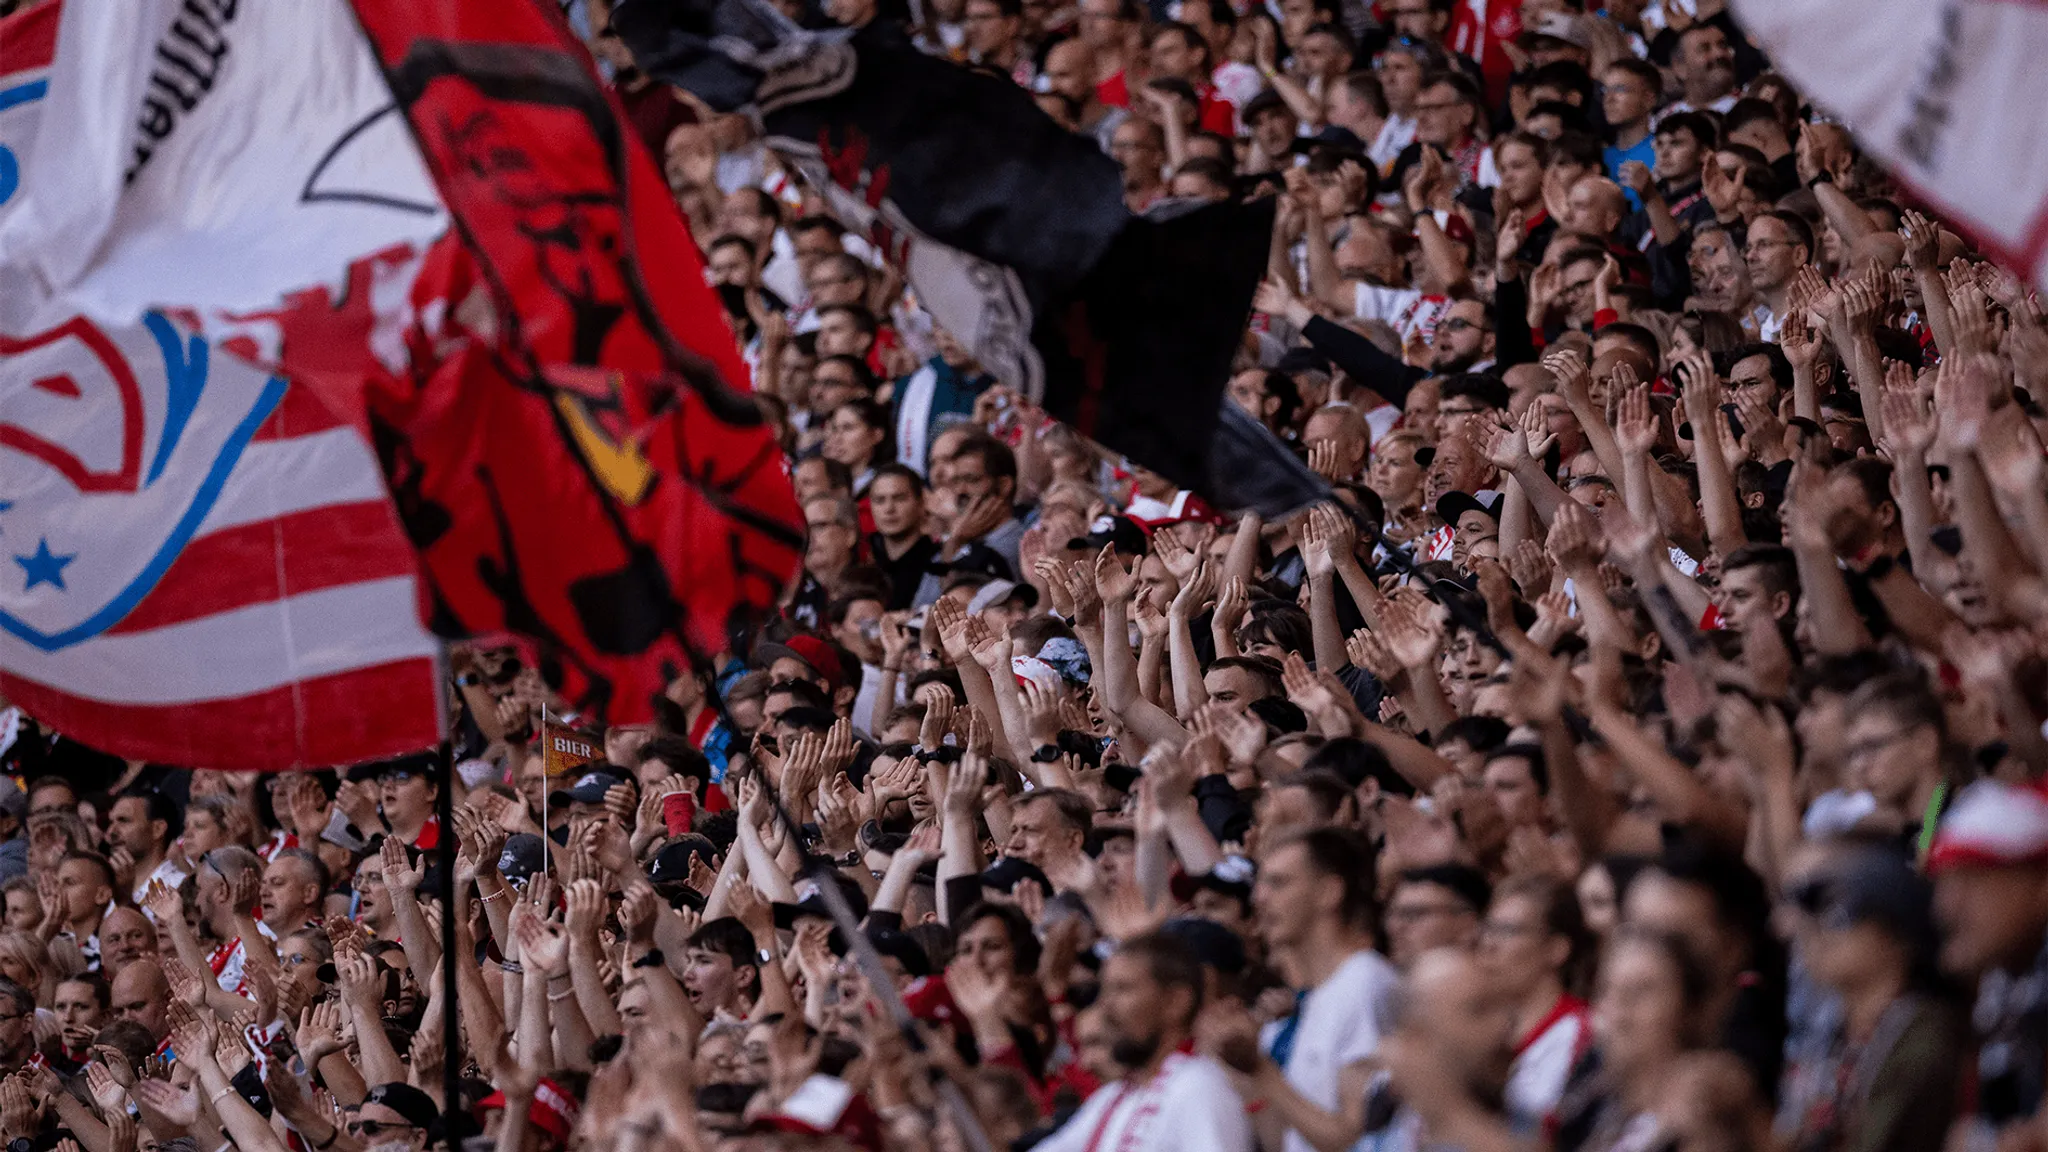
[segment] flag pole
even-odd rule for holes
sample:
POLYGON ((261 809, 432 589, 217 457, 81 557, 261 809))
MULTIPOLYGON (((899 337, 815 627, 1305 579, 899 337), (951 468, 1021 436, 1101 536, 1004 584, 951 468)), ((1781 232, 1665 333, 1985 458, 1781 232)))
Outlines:
POLYGON ((455 1129, 460 1108, 461 1033, 457 1000, 458 973, 456 917, 456 860, 452 794, 456 778, 452 738, 444 738, 438 747, 441 775, 436 804, 439 827, 436 847, 440 867, 441 931, 443 1002, 443 1089, 444 1093, 443 1116, 444 1135, 450 1148, 461 1146, 455 1129))

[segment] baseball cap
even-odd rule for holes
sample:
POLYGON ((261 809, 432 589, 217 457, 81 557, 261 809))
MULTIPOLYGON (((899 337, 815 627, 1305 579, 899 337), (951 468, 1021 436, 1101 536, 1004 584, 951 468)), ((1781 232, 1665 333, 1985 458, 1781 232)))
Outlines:
POLYGON ((604 772, 590 772, 580 777, 571 788, 550 792, 548 799, 550 806, 571 803, 601 804, 610 788, 626 782, 620 777, 604 772))
POLYGON ((1043 643, 1037 655, 1037 659, 1049 666, 1065 681, 1074 685, 1083 685, 1089 683, 1092 673, 1091 661, 1085 648, 1078 640, 1062 636, 1057 636, 1043 643))
POLYGON ((1555 11, 1545 13, 1532 24, 1524 29, 1519 38, 1525 46, 1529 41, 1542 38, 1560 41, 1584 49, 1590 49, 1592 42, 1591 32, 1584 18, 1567 12, 1555 11))
POLYGON ((1040 869, 1026 861, 1012 857, 1002 857, 981 873, 981 883, 983 887, 1008 894, 1013 892, 1018 883, 1028 880, 1036 881, 1048 895, 1054 892, 1054 886, 1040 869))
POLYGON ((826 679, 828 692, 835 691, 845 682, 845 676, 837 655, 828 644, 814 636, 798 634, 781 643, 767 642, 755 647, 753 664, 765 669, 779 659, 796 659, 826 679))
POLYGON ((438 753, 426 751, 393 758, 354 765, 347 769, 345 774, 346 780, 360 782, 380 779, 390 775, 422 776, 432 778, 437 775, 438 763, 438 753))
POLYGON ((1466 512, 1477 511, 1498 522, 1504 500, 1501 494, 1486 489, 1477 495, 1456 490, 1444 494, 1437 502, 1436 512, 1442 522, 1455 528, 1459 520, 1466 512))
MULTIPOLYGON (((797 920, 808 917, 830 920, 832 916, 828 904, 819 891, 818 881, 808 878, 798 882, 795 887, 800 899, 795 904, 775 902, 773 908, 776 926, 783 930, 794 929, 797 920)), ((864 892, 850 879, 834 871, 830 877, 839 887, 855 920, 861 920, 867 913, 867 900, 864 892)))
POLYGON ((1100 516, 1093 524, 1089 533, 1083 536, 1070 538, 1066 546, 1070 549, 1098 552, 1106 546, 1112 546, 1117 553, 1131 555, 1143 555, 1147 549, 1148 535, 1136 521, 1124 516, 1100 516))
POLYGON ((712 841, 700 834, 689 834, 674 838, 658 851, 648 865, 648 879, 652 884, 677 883, 685 882, 689 876, 692 857, 701 857, 706 865, 715 869, 717 850, 712 841))
POLYGON ((916 938, 905 932, 886 929, 870 929, 868 933, 869 941, 879 954, 897 959, 907 974, 913 977, 925 977, 931 975, 931 966, 929 956, 916 938))
POLYGON ((499 856, 498 871, 509 881, 524 880, 545 867, 546 853, 545 841, 538 835, 523 833, 509 835, 499 856))
POLYGON ((11 776, 0 775, 0 814, 10 815, 18 819, 26 815, 27 808, 27 798, 25 793, 11 776))
POLYGON ((1195 875, 1182 874, 1174 877, 1170 886, 1171 892, 1176 900, 1185 903, 1191 900, 1197 891, 1209 890, 1249 902, 1256 873, 1256 866, 1249 858, 1238 855, 1229 855, 1221 858, 1209 872, 1195 875))
POLYGON ((1939 824, 1924 866, 1930 875, 1949 868, 2015 866, 2048 862, 2048 793, 2039 785, 2022 787, 1993 780, 1980 780, 1964 789, 1939 824))
MULTIPOLYGON (((527 1118, 534 1125, 558 1140, 567 1141, 580 1115, 581 1107, 577 1099, 554 1080, 543 1077, 536 1085, 527 1118)), ((475 1107, 478 1114, 505 1108, 507 1103, 503 1091, 496 1091, 479 1101, 475 1107)))
POLYGON ((377 1104, 397 1112, 408 1123, 423 1129, 432 1127, 439 1120, 439 1110, 425 1092, 404 1082, 389 1082, 375 1087, 363 1100, 364 1105, 377 1104))
POLYGON ((1366 145, 1357 135, 1348 129, 1334 125, 1327 125, 1312 135, 1296 137, 1289 150, 1296 153, 1307 153, 1313 151, 1327 151, 1360 159, 1366 158, 1367 152, 1366 145))
POLYGON ((1027 583, 1020 583, 1005 579, 995 579, 982 586, 970 600, 966 607, 967 614, 978 614, 987 609, 1007 602, 1014 598, 1022 601, 1022 606, 1027 610, 1035 607, 1038 601, 1037 589, 1027 583))

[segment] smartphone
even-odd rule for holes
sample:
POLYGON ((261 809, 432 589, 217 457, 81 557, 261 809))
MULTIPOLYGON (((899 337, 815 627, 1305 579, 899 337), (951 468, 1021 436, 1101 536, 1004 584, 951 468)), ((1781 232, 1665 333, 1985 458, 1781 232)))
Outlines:
POLYGON ((662 804, 663 816, 668 836, 686 835, 692 831, 696 809, 695 797, 686 791, 665 796, 662 804))

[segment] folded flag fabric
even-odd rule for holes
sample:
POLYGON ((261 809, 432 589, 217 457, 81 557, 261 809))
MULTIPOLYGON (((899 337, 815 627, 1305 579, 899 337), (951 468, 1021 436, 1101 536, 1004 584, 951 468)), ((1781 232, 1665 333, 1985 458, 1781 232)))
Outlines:
MULTIPOLYGON (((35 524, 57 523, 73 503, 114 492, 136 506, 131 521, 94 514, 97 539, 24 544, 0 510, 0 536, 16 542, 21 584, 0 587, 0 610, 73 644, 53 655, 8 627, 0 658, 10 695, 45 715, 14 683, 49 684, 68 659, 165 701, 189 743, 169 761, 264 769, 374 758, 436 738, 431 635, 520 634, 579 711, 616 722, 645 722, 667 675, 725 644, 729 625, 772 604, 798 562, 801 524, 776 445, 747 394, 747 377, 679 214, 644 150, 626 146, 619 113, 578 45, 546 4, 242 4, 143 0, 114 9, 66 8, 48 78, 46 120, 75 126, 63 148, 42 133, 30 144, 15 204, 0 223, 0 395, 65 413, 29 430, 70 457, 0 441, 0 497, 35 524), (240 562, 272 572, 282 624, 207 633, 178 648, 175 661, 108 645, 206 535, 207 513, 180 494, 236 472, 272 426, 293 431, 273 470, 345 504, 356 491, 380 518, 374 527, 323 513, 247 546, 240 562), (33 357, 79 322, 115 334, 152 310, 178 338, 179 362, 71 397, 33 357), (220 758, 242 736, 242 701, 281 692, 300 728, 347 714, 364 729, 330 743, 280 741, 220 758), (383 656, 403 638, 420 674, 399 695, 307 696, 319 676, 383 656), (298 561, 347 544, 399 568, 392 586, 374 564, 329 572, 329 598, 376 584, 388 600, 333 603, 300 592, 298 561), (89 586, 94 615, 60 610, 89 586), (199 383, 188 365, 204 354, 215 372, 199 383), (332 476, 353 451, 354 487, 332 476), (319 456, 303 430, 328 434, 319 456)), ((129 737, 94 708, 116 704, 84 677, 63 681, 83 709, 53 726, 109 749, 129 737)), ((199 604, 226 624, 243 620, 234 605, 199 604)))
MULTIPOLYGON (((376 458, 357 434, 296 385, 225 354, 172 317, 153 310, 117 323, 70 311, 0 332, 0 693, 48 726, 126 758, 227 768, 276 768, 376 758, 426 747, 437 739, 435 642, 420 622, 414 560, 387 499, 376 458)), ((0 21, 0 229, 28 202, 42 128, 63 122, 45 111, 69 98, 52 66, 61 7, 48 3, 0 21)), ((67 31, 119 33, 124 22, 105 12, 106 24, 67 31)))
POLYGON ((1233 454, 1223 455, 1224 387, 1268 255, 1272 202, 1178 205, 1139 218, 1126 210, 1118 167, 1088 139, 1060 129, 1016 84, 920 53, 895 26, 882 21, 852 32, 799 30, 760 0, 624 0, 612 18, 642 71, 692 92, 719 110, 750 108, 760 115, 769 145, 822 193, 833 212, 898 266, 938 323, 972 349, 983 367, 1080 431, 1222 505, 1282 516, 1326 496, 1328 490, 1275 439, 1240 425, 1228 437, 1233 454), (1254 472, 1262 482, 1256 493, 1242 483, 1254 472))
POLYGON ((2013 143, 2037 138, 2048 98, 2048 74, 2038 65, 2048 47, 2048 9, 2036 4, 1932 4, 1909 0, 1733 0, 1732 15, 1804 95, 1854 132, 1860 144, 1908 188, 1972 238, 1990 256, 2048 289, 2048 166, 2032 148, 2013 143))

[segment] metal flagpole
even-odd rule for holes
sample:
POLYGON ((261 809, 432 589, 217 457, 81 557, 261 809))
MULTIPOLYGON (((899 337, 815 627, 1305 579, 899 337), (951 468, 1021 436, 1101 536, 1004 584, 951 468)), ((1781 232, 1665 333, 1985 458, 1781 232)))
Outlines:
POLYGON ((443 1108, 444 1137, 451 1148, 459 1147, 456 1118, 461 1112, 460 1100, 462 1036, 457 1002, 458 975, 456 917, 456 859, 452 796, 456 779, 452 738, 444 738, 437 751, 442 771, 436 806, 439 825, 436 848, 441 871, 440 883, 443 1002, 444 1103, 443 1108))
MULTIPOLYGON (((912 1055, 923 1059, 927 1051, 926 1043, 874 945, 862 929, 837 882, 832 866, 804 842, 802 832, 783 804, 779 791, 758 764, 752 766, 763 792, 802 858, 802 873, 813 880, 819 894, 869 986, 900 1031, 912 1055)), ((988 1137, 957 1083, 940 1072, 932 1077, 934 1092, 955 1121, 969 1152, 994 1152, 988 1137)), ((707 675, 709 694, 728 724, 732 723, 716 690, 716 679, 707 675)))

